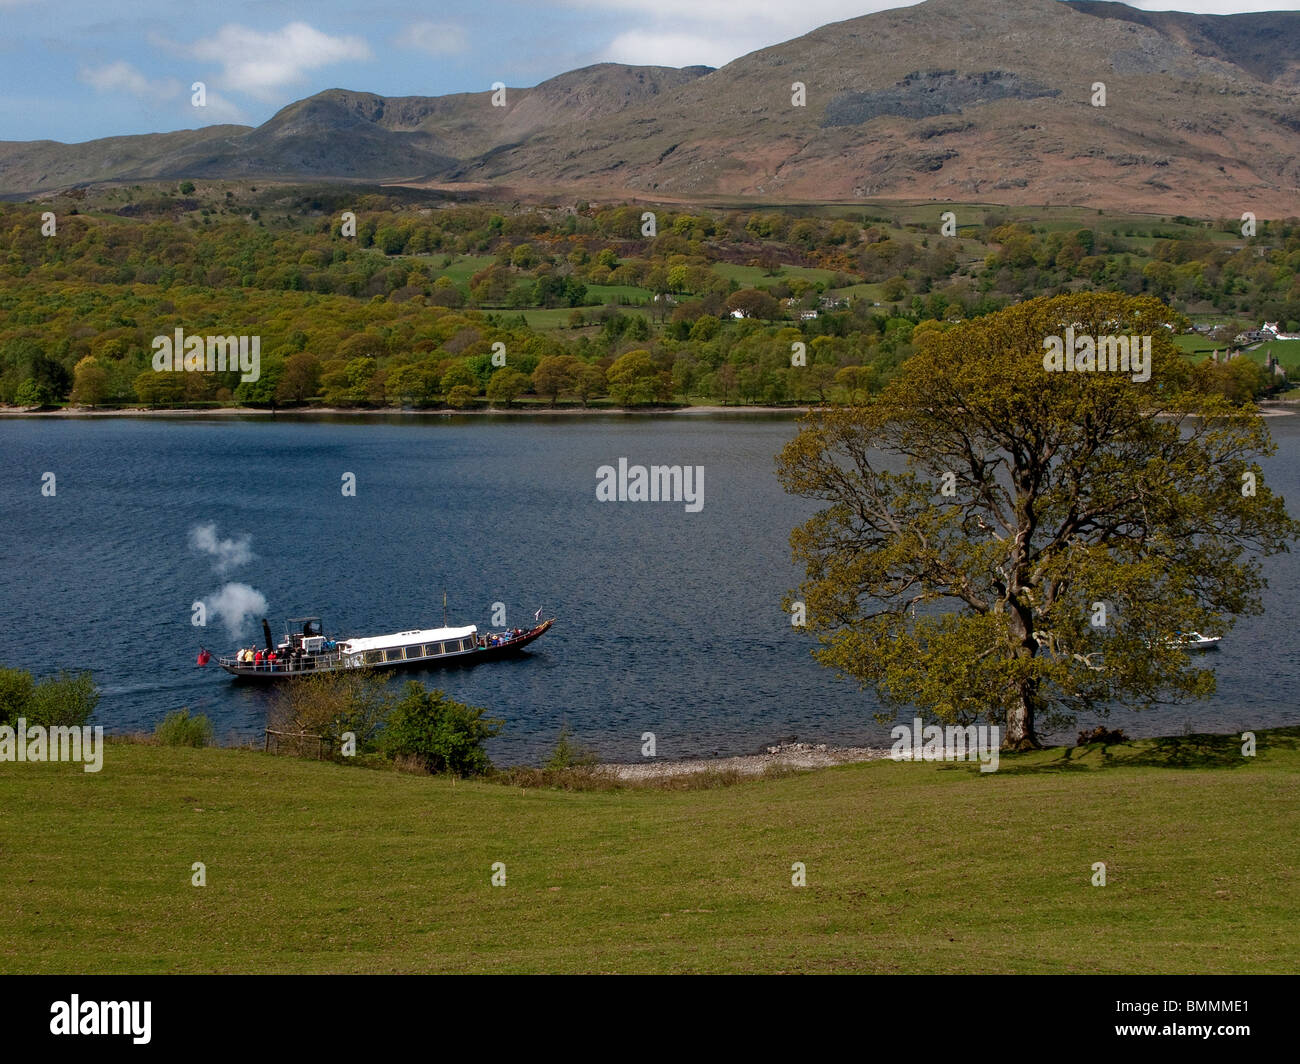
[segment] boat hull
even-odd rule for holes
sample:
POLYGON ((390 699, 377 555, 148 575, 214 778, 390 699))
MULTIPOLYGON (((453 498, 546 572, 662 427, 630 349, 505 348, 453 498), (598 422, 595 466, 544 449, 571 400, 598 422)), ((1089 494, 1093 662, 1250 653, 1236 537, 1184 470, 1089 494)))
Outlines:
POLYGON ((364 661, 361 655, 332 654, 314 656, 307 666, 278 662, 272 667, 235 661, 230 658, 219 658, 218 665, 240 681, 255 683, 271 683, 357 669, 429 669, 465 665, 517 655, 551 628, 556 618, 551 618, 515 637, 496 645, 472 647, 454 652, 386 660, 364 661))

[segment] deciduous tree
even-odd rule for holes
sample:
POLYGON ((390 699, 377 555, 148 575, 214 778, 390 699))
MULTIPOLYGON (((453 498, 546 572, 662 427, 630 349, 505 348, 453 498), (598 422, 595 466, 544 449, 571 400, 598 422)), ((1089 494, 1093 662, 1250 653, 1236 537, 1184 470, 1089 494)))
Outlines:
POLYGON ((1300 528, 1265 482, 1255 458, 1273 450, 1265 422, 1251 409, 1201 391, 1162 324, 1172 313, 1151 297, 1079 294, 1027 302, 956 326, 924 344, 870 406, 812 413, 777 461, 786 490, 826 505, 791 536, 794 553, 808 574, 798 593, 820 642, 819 659, 875 691, 889 711, 910 704, 946 722, 1000 721, 1012 750, 1038 746, 1040 722, 1063 724, 1078 710, 1106 711, 1115 702, 1135 709, 1213 691, 1213 671, 1195 667, 1177 640, 1181 631, 1225 632, 1240 614, 1260 612, 1261 557, 1286 549, 1300 528), (1044 368, 1044 340, 1073 328, 1075 335, 1150 335, 1153 366, 1145 383, 1124 372, 1050 372, 1044 368))

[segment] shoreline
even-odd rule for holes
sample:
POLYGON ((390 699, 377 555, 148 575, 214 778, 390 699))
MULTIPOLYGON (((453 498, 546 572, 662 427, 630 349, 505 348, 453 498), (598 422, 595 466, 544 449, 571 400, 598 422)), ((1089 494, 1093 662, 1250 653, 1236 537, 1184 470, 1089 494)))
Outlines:
POLYGON ((238 407, 221 407, 206 409, 171 408, 132 408, 114 409, 70 408, 51 410, 36 410, 14 407, 0 407, 0 417, 27 418, 99 418, 132 417, 153 418, 251 417, 275 419, 326 415, 330 416, 450 418, 464 416, 567 417, 576 416, 654 416, 698 415, 711 416, 726 414, 802 415, 814 408, 807 406, 704 406, 651 408, 584 408, 580 407, 496 408, 457 410, 438 409, 306 407, 272 410, 238 407))
MULTIPOLYGON (((501 416, 508 417, 561 418, 595 416, 643 417, 660 416, 780 415, 801 416, 821 407, 806 406, 735 406, 701 405, 695 406, 626 409, 622 408, 545 407, 529 408, 450 410, 438 409, 306 407, 272 410, 238 407, 220 407, 208 409, 166 408, 159 409, 141 408, 106 409, 74 408, 47 410, 0 406, 0 418, 72 419, 121 418, 255 418, 264 419, 330 417, 388 418, 393 417, 440 418, 501 416)), ((1300 398, 1262 400, 1256 405, 1260 417, 1293 416, 1300 412, 1300 398)))
POLYGON ((706 773, 734 772, 743 776, 763 775, 770 768, 809 770, 890 758, 890 747, 848 747, 797 742, 784 742, 767 747, 763 753, 720 757, 707 757, 633 763, 599 763, 592 768, 593 774, 623 781, 637 781, 680 777, 706 773))

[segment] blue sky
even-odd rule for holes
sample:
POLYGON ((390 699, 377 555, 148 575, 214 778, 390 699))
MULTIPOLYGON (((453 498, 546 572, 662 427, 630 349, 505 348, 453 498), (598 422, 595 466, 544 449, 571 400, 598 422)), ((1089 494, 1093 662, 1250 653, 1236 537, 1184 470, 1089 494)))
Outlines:
MULTIPOLYGON (((477 3, 364 3, 359 0, 230 0, 214 3, 154 0, 107 5, 103 0, 0 0, 0 140, 84 140, 105 136, 175 130, 222 122, 261 123, 287 103, 333 86, 393 95, 424 95, 487 90, 494 81, 524 87, 573 68, 604 61, 682 66, 699 63, 719 66, 750 51, 792 38, 826 23, 905 4, 892 0, 534 0, 481 0, 477 3), (191 105, 191 85, 197 80, 206 85, 207 107, 191 105)), ((1218 13, 1300 7, 1300 1, 1253 4, 1248 0, 1187 0, 1183 3, 1139 2, 1133 6, 1218 13)))

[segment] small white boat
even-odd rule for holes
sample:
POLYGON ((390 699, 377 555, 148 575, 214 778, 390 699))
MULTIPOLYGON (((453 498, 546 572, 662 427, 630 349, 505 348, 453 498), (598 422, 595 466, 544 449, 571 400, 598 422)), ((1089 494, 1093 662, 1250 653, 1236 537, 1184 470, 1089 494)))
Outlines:
POLYGON ((1212 636, 1206 636, 1194 631, 1184 633, 1178 633, 1169 645, 1191 652, 1205 651, 1216 648, 1222 637, 1212 636))

